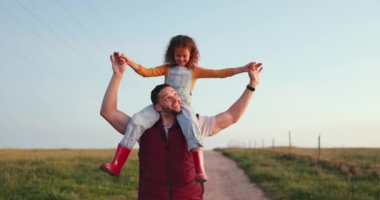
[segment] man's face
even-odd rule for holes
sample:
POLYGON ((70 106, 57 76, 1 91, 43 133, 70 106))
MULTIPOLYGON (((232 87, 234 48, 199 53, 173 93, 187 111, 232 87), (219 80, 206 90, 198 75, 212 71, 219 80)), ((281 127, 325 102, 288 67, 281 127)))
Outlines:
POLYGON ((165 87, 159 92, 158 97, 158 103, 156 106, 157 111, 165 113, 168 113, 177 114, 181 112, 181 102, 180 98, 177 94, 176 90, 174 88, 170 87, 165 87))

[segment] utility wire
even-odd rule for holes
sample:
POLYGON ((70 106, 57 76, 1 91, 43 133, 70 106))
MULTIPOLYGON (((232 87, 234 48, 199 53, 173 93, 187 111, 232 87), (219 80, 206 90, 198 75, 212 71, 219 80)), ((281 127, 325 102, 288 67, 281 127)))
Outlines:
MULTIPOLYGON (((9 52, 13 54, 17 59, 21 59, 22 60, 30 66, 31 66, 45 74, 46 74, 50 75, 47 77, 49 77, 56 80, 64 86, 67 86, 67 81, 68 83, 67 76, 66 78, 57 73, 56 73, 48 68, 35 62, 31 59, 19 53, 13 49, 5 45, 0 41, 0 48, 1 48, 7 52, 9 52)), ((76 88, 70 90, 73 94, 73 96, 83 96, 83 92, 81 92, 76 88)))
POLYGON ((90 12, 99 24, 100 22, 102 26, 106 28, 102 29, 105 30, 107 32, 108 36, 107 38, 117 38, 113 32, 111 31, 109 30, 111 30, 107 23, 105 23, 103 19, 100 17, 99 16, 93 7, 91 6, 90 5, 87 0, 83 0, 84 3, 90 12))
MULTIPOLYGON (((69 56, 67 52, 62 50, 61 48, 56 48, 56 46, 51 42, 45 38, 37 31, 32 28, 29 24, 25 23, 16 16, 12 14, 6 10, 1 7, 0 6, 0 11, 4 13, 12 20, 13 20, 21 26, 19 27, 22 27, 26 29, 28 33, 33 35, 40 39, 40 40, 44 42, 53 49, 57 49, 64 57, 68 57, 69 56)), ((21 55, 19 53, 3 44, 3 48, 12 52, 17 55, 21 55)), ((25 59, 23 60, 27 60, 29 59, 25 59)), ((62 57, 61 55, 60 57, 62 57)))
MULTIPOLYGON (((24 9, 34 18, 38 21, 49 31, 56 37, 62 41, 63 41, 65 45, 66 45, 71 49, 76 52, 76 56, 77 54, 81 59, 85 59, 90 65, 91 66, 95 66, 96 64, 90 59, 83 55, 81 51, 78 50, 74 47, 59 34, 47 24, 40 18, 36 15, 22 3, 18 0, 15 1, 24 9)), ((90 67, 93 71, 94 71, 94 68, 90 67)))
POLYGON ((47 40, 40 35, 42 34, 40 34, 34 30, 26 23, 25 23, 18 19, 18 17, 17 17, 6 10, 0 7, 0 11, 1 11, 7 15, 8 15, 8 17, 12 19, 21 25, 21 27, 23 27, 27 29, 28 31, 28 33, 30 33, 39 38, 43 41, 47 42, 47 43, 52 46, 54 45, 47 40))
POLYGON ((65 10, 68 15, 71 19, 73 21, 85 32, 89 39, 90 37, 98 47, 100 49, 101 49, 107 54, 106 48, 102 45, 100 44, 98 40, 94 38, 90 32, 90 31, 87 30, 84 25, 77 20, 74 16, 70 14, 70 10, 59 0, 54 1, 64 10, 65 10))
MULTIPOLYGON (((79 45, 80 45, 81 42, 76 39, 75 38, 75 37, 68 32, 65 33, 67 39, 64 40, 65 42, 66 40, 69 45, 71 39, 71 44, 73 43, 79 45)), ((103 67, 98 65, 98 64, 93 62, 90 55, 90 58, 89 58, 83 54, 83 51, 78 51, 82 53, 80 55, 82 56, 81 59, 85 58, 88 61, 94 66, 97 65, 101 68, 103 68, 103 67)), ((42 6, 38 6, 38 7, 43 13, 47 13, 46 10, 42 9, 44 7, 42 6)), ((64 37, 56 31, 54 32, 60 36, 60 37, 64 39, 66 37, 64 37)), ((94 48, 90 48, 90 51, 91 51, 95 54, 94 55, 98 56, 98 54, 91 50, 93 50, 93 49, 94 48)), ((77 50, 78 49, 73 46, 72 47, 77 50)), ((49 27, 52 29, 54 28, 49 27)), ((77 53, 79 52, 77 51, 76 51, 77 53)), ((85 51, 88 52, 90 52, 89 51, 85 51)))
POLYGON ((63 77, 56 73, 50 70, 42 65, 40 65, 27 57, 21 54, 9 47, 5 45, 0 41, 0 47, 7 51, 7 52, 11 52, 13 54, 18 58, 22 59, 23 60, 31 66, 32 66, 44 73, 46 73, 50 75, 50 76, 60 80, 62 81, 66 80, 63 77))

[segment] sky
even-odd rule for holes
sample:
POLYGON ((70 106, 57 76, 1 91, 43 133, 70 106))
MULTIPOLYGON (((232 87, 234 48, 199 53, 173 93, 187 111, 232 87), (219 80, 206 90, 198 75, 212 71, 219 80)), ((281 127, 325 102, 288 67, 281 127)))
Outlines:
MULTIPOLYGON (((322 147, 380 147, 380 11, 380 0, 323 0, 319 1, 273 0, 264 1, 252 0, 233 1, 221 0, 199 1, 154 1, 50 0, 0 0, 0 148, 115 148, 122 137, 99 114, 102 99, 112 74, 109 56, 113 51, 121 51, 138 63, 150 67, 162 64, 165 50, 171 37, 181 34, 189 35, 195 40, 200 51, 199 66, 216 69, 242 66, 252 61, 262 62, 264 68, 260 75, 260 83, 246 111, 239 122, 205 141, 205 148, 236 146, 265 147, 289 145, 289 132, 292 145, 302 147, 317 147, 319 135, 322 147)), ((197 81, 193 94, 193 108, 202 115, 215 115, 226 110, 241 95, 249 79, 245 73, 223 79, 202 79, 197 81)), ((118 108, 131 116, 150 103, 149 94, 154 86, 163 82, 163 77, 153 78, 142 78, 129 68, 125 72, 119 91, 118 108)))

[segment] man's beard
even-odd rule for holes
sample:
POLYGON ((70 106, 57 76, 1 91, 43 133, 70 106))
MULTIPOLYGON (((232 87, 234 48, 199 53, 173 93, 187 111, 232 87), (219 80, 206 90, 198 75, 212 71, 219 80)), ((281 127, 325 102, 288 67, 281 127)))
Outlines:
POLYGON ((176 115, 180 114, 182 111, 182 109, 178 111, 173 109, 165 108, 163 106, 162 110, 167 113, 172 113, 170 114, 176 115))
POLYGON ((172 110, 172 113, 175 115, 177 115, 181 113, 182 111, 183 110, 175 111, 177 110, 172 110))

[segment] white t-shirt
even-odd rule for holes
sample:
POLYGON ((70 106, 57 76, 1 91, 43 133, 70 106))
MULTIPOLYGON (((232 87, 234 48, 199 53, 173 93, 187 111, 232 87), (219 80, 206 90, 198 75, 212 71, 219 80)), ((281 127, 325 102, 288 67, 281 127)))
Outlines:
POLYGON ((215 116, 199 116, 199 124, 201 131, 201 140, 207 139, 205 138, 213 135, 216 134, 215 130, 215 116))
MULTIPOLYGON (((215 125, 215 117, 213 116, 199 116, 198 121, 199 119, 199 124, 201 132, 201 140, 203 140, 210 136, 211 136, 217 133, 214 131, 215 125)), ((168 133, 168 129, 171 127, 165 127, 164 125, 164 129, 166 133, 166 136, 168 133)))

